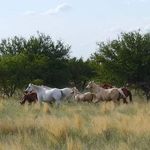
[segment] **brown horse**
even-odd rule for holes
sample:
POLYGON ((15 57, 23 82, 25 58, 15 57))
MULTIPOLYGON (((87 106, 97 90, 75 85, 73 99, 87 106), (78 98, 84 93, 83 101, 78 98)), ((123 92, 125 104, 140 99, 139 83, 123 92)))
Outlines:
POLYGON ((131 103, 132 102, 133 102, 132 98, 132 94, 130 90, 124 87, 122 88, 121 88, 123 92, 127 99, 128 96, 131 103))
POLYGON ((20 103, 21 105, 25 104, 26 100, 30 105, 33 101, 34 103, 37 102, 37 96, 36 92, 31 92, 29 93, 24 93, 24 95, 21 102, 20 103))
MULTIPOLYGON (((123 88, 118 88, 121 89, 123 93, 125 96, 125 97, 120 96, 120 98, 123 98, 124 103, 128 102, 125 100, 129 97, 130 102, 134 102, 132 100, 132 94, 130 90, 125 87, 121 87, 123 88)), ((112 88, 114 87, 110 84, 105 84, 107 83, 103 84, 100 86, 106 89, 112 88)))
POLYGON ((102 87, 106 89, 112 88, 114 87, 110 84, 104 83, 105 84, 100 84, 100 87, 102 87))
POLYGON ((81 94, 75 86, 74 88, 71 89, 73 89, 74 97, 77 102, 82 102, 80 101, 85 102, 92 102, 96 97, 96 95, 94 93, 88 92, 82 94, 82 92, 81 94))

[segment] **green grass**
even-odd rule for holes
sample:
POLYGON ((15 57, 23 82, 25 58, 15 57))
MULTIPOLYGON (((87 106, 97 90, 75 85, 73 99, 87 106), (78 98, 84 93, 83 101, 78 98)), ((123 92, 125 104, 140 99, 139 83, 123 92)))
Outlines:
POLYGON ((54 150, 95 150, 149 150, 150 144, 150 105, 145 102, 141 102, 138 100, 134 104, 124 105, 122 104, 116 107, 111 103, 101 103, 97 104, 79 103, 72 102, 70 103, 65 102, 58 107, 54 105, 53 107, 48 105, 44 105, 40 106, 38 104, 21 106, 17 100, 13 99, 9 99, 5 100, 0 100, 0 150, 54 150))

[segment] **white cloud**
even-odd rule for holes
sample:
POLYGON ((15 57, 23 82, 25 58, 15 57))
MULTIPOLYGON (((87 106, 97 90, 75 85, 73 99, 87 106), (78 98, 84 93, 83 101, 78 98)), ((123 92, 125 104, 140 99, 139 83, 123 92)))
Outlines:
POLYGON ((60 4, 54 8, 51 8, 42 12, 31 11, 27 11, 22 14, 24 15, 55 15, 59 13, 68 11, 72 8, 71 7, 70 5, 66 3, 61 3, 63 4, 60 4))
POLYGON ((71 6, 70 5, 66 3, 63 3, 54 8, 52 9, 51 7, 50 9, 46 11, 41 13, 42 14, 46 15, 50 15, 57 14, 61 12, 67 11, 71 9, 71 6))

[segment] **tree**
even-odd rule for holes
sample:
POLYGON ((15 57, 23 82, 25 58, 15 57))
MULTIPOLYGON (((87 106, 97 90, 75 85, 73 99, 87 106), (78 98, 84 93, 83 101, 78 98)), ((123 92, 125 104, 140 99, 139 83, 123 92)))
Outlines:
POLYGON ((0 89, 3 94, 8 96, 12 96, 17 88, 21 88, 25 83, 26 82, 27 72, 25 71, 26 63, 26 56, 24 55, 19 55, 9 57, 11 56, 0 57, 0 89))
POLYGON ((84 62, 82 58, 78 59, 74 57, 75 58, 70 59, 69 64, 69 71, 71 76, 70 79, 70 83, 71 81, 74 85, 75 86, 78 88, 83 90, 85 87, 85 85, 89 79, 90 80, 93 76, 94 78, 95 73, 95 69, 92 66, 89 60, 85 61, 84 62))
POLYGON ((25 38, 21 37, 20 37, 14 36, 16 37, 6 39, 2 39, 0 45, 0 54, 3 55, 16 55, 21 53, 25 51, 26 43, 27 45, 25 38))
POLYGON ((60 87, 67 84, 69 80, 67 75, 68 73, 68 68, 69 53, 70 47, 69 45, 65 45, 62 41, 58 41, 54 42, 49 35, 46 35, 41 33, 37 33, 37 36, 31 36, 28 40, 22 37, 18 37, 16 36, 13 38, 3 39, 0 44, 0 86, 1 90, 5 95, 10 96, 14 93, 17 88, 22 88, 27 84, 30 82, 40 81, 44 84, 54 87, 60 87))
POLYGON ((98 70, 101 79, 111 81, 112 83, 115 82, 115 84, 119 84, 132 83, 136 84, 139 82, 150 82, 150 72, 149 68, 150 64, 150 34, 141 34, 140 31, 135 31, 137 32, 121 33, 121 35, 117 40, 113 40, 105 43, 104 42, 100 43, 98 43, 98 50, 91 58, 95 63, 95 64, 99 66, 99 72, 98 70))

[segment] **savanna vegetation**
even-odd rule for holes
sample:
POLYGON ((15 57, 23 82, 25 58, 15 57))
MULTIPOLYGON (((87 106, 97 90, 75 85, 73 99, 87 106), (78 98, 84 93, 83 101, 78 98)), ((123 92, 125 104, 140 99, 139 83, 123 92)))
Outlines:
POLYGON ((136 92, 141 90, 145 92, 144 96, 150 97, 150 72, 149 68, 150 64, 150 33, 143 34, 139 31, 134 32, 123 33, 115 40, 97 43, 97 51, 86 60, 70 56, 71 50, 71 46, 61 41, 53 41, 49 35, 43 34, 38 32, 36 36, 32 36, 28 38, 20 37, 16 36, 11 38, 1 40, 0 45, 0 94, 2 97, 0 100, 0 150, 35 150, 52 150, 50 149, 69 150, 149 150, 150 144, 150 104, 146 102, 142 92, 136 92), (69 86, 71 87, 76 86, 80 91, 84 90, 85 85, 90 80, 95 80, 96 82, 107 83, 120 87, 128 85, 133 91, 133 99, 134 103, 126 105, 122 104, 116 107, 113 103, 99 103, 95 104, 81 103, 77 103, 72 100, 70 103, 64 102, 59 106, 51 106, 44 104, 40 106, 37 104, 21 106, 19 102, 24 89, 28 83, 42 84, 51 87, 57 87, 59 88, 69 86), (141 93, 142 98, 136 95, 141 93))
POLYGON ((117 107, 114 107, 113 103, 101 103, 97 104, 79 103, 72 102, 70 103, 64 103, 58 107, 55 106, 51 107, 45 104, 43 104, 40 108, 38 104, 30 105, 20 106, 15 99, 0 100, 0 150, 43 150, 51 150, 55 149, 60 150, 149 150, 150 144, 150 104, 144 103, 139 99, 135 98, 136 102, 127 105, 123 104, 117 107))
POLYGON ((47 85, 51 87, 63 87, 69 85, 73 85, 79 88, 83 88, 85 82, 95 74, 94 70, 91 66, 89 61, 85 61, 81 58, 79 59, 70 57, 70 45, 65 44, 61 41, 54 42, 49 35, 42 34, 37 32, 37 36, 32 36, 28 39, 21 37, 16 36, 12 38, 4 39, 1 41, 0 46, 0 91, 5 95, 9 97, 13 95, 17 89, 22 89, 30 82, 37 84, 42 84, 47 85))
POLYGON ((147 96, 150 88, 150 73, 149 69, 150 63, 150 33, 143 34, 139 31, 134 31, 136 32, 123 33, 116 39, 111 41, 101 42, 97 43, 97 51, 93 54, 86 60, 81 59, 83 58, 70 57, 71 50, 71 46, 61 41, 53 41, 51 37, 48 35, 37 32, 37 35, 29 37, 28 39, 21 37, 16 36, 11 38, 6 39, 2 39, 0 43, 0 90, 3 95, 12 96, 17 89, 22 89, 30 82, 38 84, 42 84, 52 87, 77 86, 80 90, 84 88, 87 82, 92 79, 101 82, 105 82, 110 83, 117 86, 134 85, 134 87, 140 88, 146 91, 147 96))

